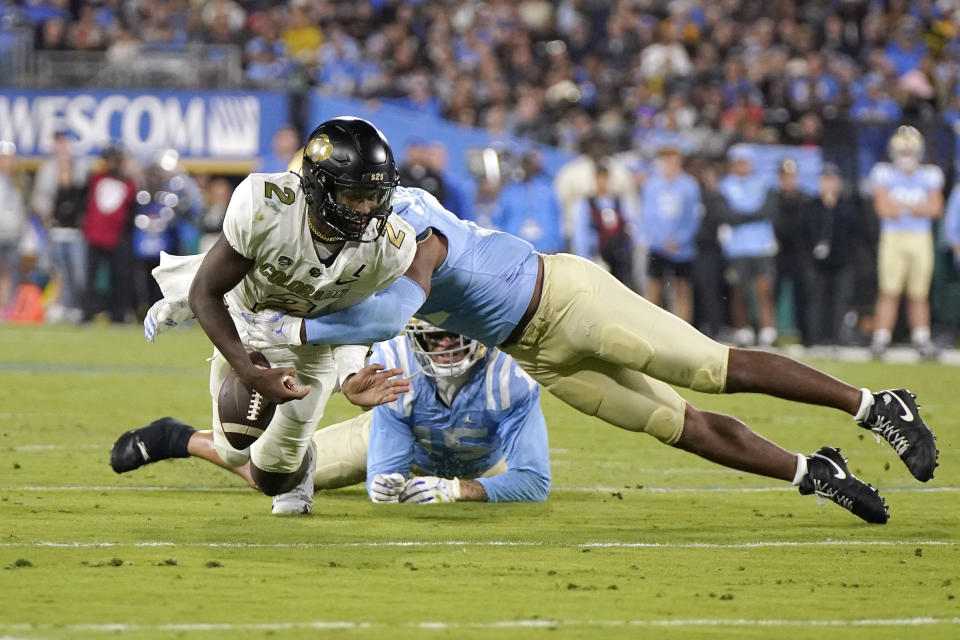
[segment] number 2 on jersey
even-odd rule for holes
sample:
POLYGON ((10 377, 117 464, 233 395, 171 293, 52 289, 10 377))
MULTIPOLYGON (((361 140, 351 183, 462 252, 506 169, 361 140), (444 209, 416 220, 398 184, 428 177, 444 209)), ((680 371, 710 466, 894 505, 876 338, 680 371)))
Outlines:
POLYGON ((293 203, 295 199, 295 192, 289 187, 284 187, 282 191, 278 185, 270 182, 264 182, 265 190, 264 196, 269 199, 276 195, 278 200, 285 205, 289 205, 293 203))

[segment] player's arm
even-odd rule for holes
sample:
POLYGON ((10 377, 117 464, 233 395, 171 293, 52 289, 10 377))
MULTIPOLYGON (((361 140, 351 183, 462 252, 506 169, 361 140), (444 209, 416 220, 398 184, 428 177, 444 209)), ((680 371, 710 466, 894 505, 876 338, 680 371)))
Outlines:
POLYGON ((747 214, 741 213, 733 210, 727 199, 721 192, 717 194, 721 197, 716 197, 713 209, 713 214, 719 224, 726 224, 732 226, 736 226, 749 223, 762 221, 768 219, 768 212, 762 207, 756 212, 747 214))
POLYGON ((190 287, 189 300, 191 309, 212 342, 230 364, 245 385, 258 391, 266 398, 279 403, 304 397, 310 388, 299 390, 290 382, 284 383, 284 377, 296 375, 292 368, 260 369, 252 363, 238 336, 236 329, 223 300, 224 296, 241 281, 253 265, 253 261, 236 252, 222 234, 215 244, 205 256, 190 287))
POLYGON ((539 390, 535 387, 523 401, 514 405, 514 409, 498 428, 503 444, 508 471, 490 478, 480 478, 474 481, 461 481, 461 500, 470 499, 463 497, 463 482, 476 483, 483 487, 486 499, 491 502, 544 502, 549 494, 551 482, 548 441, 545 420, 539 402, 539 390))
POLYGON ((389 286, 361 302, 346 309, 314 318, 305 319, 301 326, 300 335, 301 342, 305 344, 358 344, 379 342, 392 338, 401 332, 409 320, 422 305, 430 291, 430 283, 433 272, 446 258, 446 239, 439 234, 431 233, 418 243, 414 259, 403 276, 389 286))
POLYGON ((940 218, 944 210, 944 201, 941 189, 933 189, 921 203, 911 208, 912 212, 916 215, 933 219, 940 218))
POLYGON ((399 501, 399 497, 412 464, 414 447, 414 437, 410 426, 403 417, 386 405, 381 405, 373 409, 367 458, 367 472, 366 485, 369 496, 374 503, 395 503, 399 501))
POLYGON ((874 209, 878 217, 882 219, 892 219, 900 217, 901 207, 892 197, 886 187, 879 185, 874 189, 873 203, 874 209))

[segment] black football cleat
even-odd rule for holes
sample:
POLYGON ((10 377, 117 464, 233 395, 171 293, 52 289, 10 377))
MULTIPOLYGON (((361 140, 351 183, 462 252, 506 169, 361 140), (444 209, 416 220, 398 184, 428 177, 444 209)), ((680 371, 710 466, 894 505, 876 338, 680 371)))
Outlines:
POLYGON ((829 500, 850 511, 867 522, 878 524, 885 524, 889 517, 885 501, 871 485, 864 483, 853 475, 847 467, 846 462, 837 449, 829 447, 821 447, 818 451, 807 458, 807 473, 800 482, 799 491, 801 495, 814 494, 820 501, 829 500))
POLYGON ((131 471, 153 462, 174 457, 188 457, 187 446, 190 437, 195 431, 191 426, 169 417, 156 420, 147 426, 127 431, 121 435, 113 445, 110 456, 110 465, 117 474, 131 471))
POLYGON ((922 482, 930 480, 938 464, 937 460, 939 452, 935 444, 936 438, 920 417, 914 395, 905 389, 879 391, 873 395, 874 402, 866 418, 859 423, 862 427, 871 430, 879 442, 882 438, 890 444, 916 479, 922 482))

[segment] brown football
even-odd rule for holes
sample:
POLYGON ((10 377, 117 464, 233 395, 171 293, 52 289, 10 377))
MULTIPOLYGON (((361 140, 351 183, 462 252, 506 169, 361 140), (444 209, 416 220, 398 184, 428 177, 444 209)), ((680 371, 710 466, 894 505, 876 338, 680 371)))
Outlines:
MULTIPOLYGON (((232 369, 221 385, 218 397, 218 413, 220 422, 229 444, 237 450, 244 450, 253 444, 263 433, 273 418, 277 405, 265 399, 260 393, 250 390, 241 381, 234 370, 232 369)), ((264 368, 270 368, 270 364, 261 352, 250 352, 250 356, 252 363, 264 368)))

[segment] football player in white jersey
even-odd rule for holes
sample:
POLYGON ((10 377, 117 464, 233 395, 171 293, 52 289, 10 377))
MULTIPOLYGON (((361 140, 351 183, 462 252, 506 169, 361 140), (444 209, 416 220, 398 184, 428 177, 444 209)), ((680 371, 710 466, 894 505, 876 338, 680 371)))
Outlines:
POLYGON ((889 345, 896 320, 901 295, 905 292, 908 299, 908 311, 912 343, 924 357, 936 354, 930 338, 930 311, 928 297, 934 264, 934 238, 932 230, 933 221, 942 215, 944 208, 943 188, 944 177, 940 167, 930 164, 921 164, 925 142, 919 131, 912 126, 900 126, 889 142, 890 163, 880 162, 871 170, 870 179, 873 190, 874 209, 880 220, 880 239, 878 253, 878 294, 875 313, 875 327, 871 348, 875 356, 881 356, 889 345))
POLYGON ((319 125, 304 146, 301 173, 251 174, 235 190, 225 216, 222 235, 205 256, 186 260, 190 277, 188 305, 217 349, 211 363, 210 392, 213 398, 213 434, 219 457, 235 467, 250 461, 252 479, 260 490, 273 497, 311 480, 316 457, 310 440, 330 395, 338 386, 353 403, 369 406, 396 399, 396 393, 408 390, 408 382, 394 377, 400 369, 383 370, 381 365, 362 366, 367 346, 295 346, 263 350, 273 368, 259 368, 249 359, 250 348, 238 333, 234 320, 269 310, 307 319, 351 306, 397 280, 412 266, 418 243, 412 227, 392 213, 391 200, 399 179, 390 147, 371 123, 355 118, 336 118, 319 125), (218 417, 217 397, 222 383, 232 368, 247 387, 280 404, 270 424, 251 447, 241 452, 231 446, 218 417))

